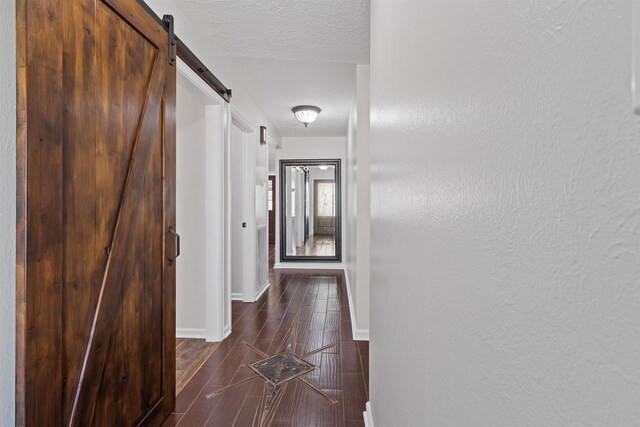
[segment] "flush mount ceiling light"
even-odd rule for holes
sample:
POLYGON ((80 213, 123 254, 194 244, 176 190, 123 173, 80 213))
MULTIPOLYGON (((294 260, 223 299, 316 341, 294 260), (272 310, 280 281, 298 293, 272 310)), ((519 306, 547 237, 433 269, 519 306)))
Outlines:
POLYGON ((320 170, 324 171, 328 169, 330 167, 327 165, 320 165, 319 168, 320 170))
POLYGON ((317 119, 318 115, 321 111, 319 107, 308 105, 301 105, 292 108, 292 112, 293 112, 297 120, 304 124, 306 128, 309 123, 313 122, 317 119))

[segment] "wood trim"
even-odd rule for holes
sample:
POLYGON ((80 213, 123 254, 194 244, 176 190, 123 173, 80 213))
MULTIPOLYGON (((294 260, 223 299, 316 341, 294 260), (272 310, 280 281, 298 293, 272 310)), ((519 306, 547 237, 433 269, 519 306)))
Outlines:
POLYGON ((22 426, 26 425, 26 297, 26 249, 27 179, 26 175, 27 169, 27 118, 26 114, 27 100, 26 86, 27 78, 27 0, 16 0, 16 144, 16 351, 15 355, 16 371, 15 394, 15 408, 16 426, 22 426))
POLYGON ((342 263, 342 195, 341 172, 341 159, 284 159, 280 161, 279 175, 280 187, 280 202, 278 207, 280 211, 279 215, 280 219, 279 235, 280 241, 280 262, 301 262, 342 263), (336 251, 335 256, 330 257, 326 256, 295 256, 286 254, 286 233, 285 229, 286 219, 286 180, 284 179, 287 166, 302 166, 300 165, 308 166, 327 165, 334 166, 335 170, 336 200, 335 207, 336 211, 335 228, 336 226, 335 241, 336 251))

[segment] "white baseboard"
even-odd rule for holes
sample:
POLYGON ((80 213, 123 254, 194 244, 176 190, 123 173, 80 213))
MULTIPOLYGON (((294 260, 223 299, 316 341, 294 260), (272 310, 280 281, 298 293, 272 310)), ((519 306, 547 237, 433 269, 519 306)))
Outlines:
POLYGON ((271 282, 267 281, 262 288, 258 293, 255 300, 259 300, 260 298, 269 287, 271 282))
POLYGON ((374 427, 373 416, 373 414, 371 408, 371 403, 367 401, 366 405, 366 409, 364 413, 363 411, 364 421, 365 427, 374 427))
POLYGON ((186 328, 176 328, 176 338, 187 338, 202 339, 206 339, 206 329, 186 328))
POLYGON ((353 341, 369 341, 369 329, 358 329, 356 322, 355 311, 353 303, 353 300, 348 272, 345 267, 344 271, 345 283, 347 290, 348 301, 352 328, 353 341))
POLYGON ((230 326, 226 329, 225 329, 223 337, 223 340, 227 338, 232 332, 232 330, 230 326))
POLYGON ((231 300, 234 301, 243 301, 243 294, 241 293, 232 293, 231 296, 231 300))
POLYGON ((341 263, 323 263, 317 262, 313 263, 309 262, 280 262, 274 264, 274 269, 298 269, 329 270, 345 270, 345 264, 341 263))

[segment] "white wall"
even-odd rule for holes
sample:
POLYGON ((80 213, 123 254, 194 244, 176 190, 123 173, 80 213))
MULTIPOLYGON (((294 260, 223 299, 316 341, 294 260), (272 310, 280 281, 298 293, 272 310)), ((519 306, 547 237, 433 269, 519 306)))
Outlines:
POLYGON ((372 206, 370 396, 376 426, 636 425, 640 419, 640 119, 631 112, 631 1, 395 1, 373 0, 371 35, 372 206))
POLYGON ((356 65, 356 84, 351 105, 348 129, 346 154, 347 172, 346 187, 347 199, 346 214, 349 237, 345 256, 346 272, 351 298, 351 305, 352 327, 355 339, 369 339, 370 269, 370 171, 371 165, 370 142, 370 65, 356 65))
MULTIPOLYGON (((176 325, 179 335, 186 330, 199 330, 204 332, 206 328, 205 303, 205 290, 206 244, 204 231, 206 226, 205 186, 206 182, 206 105, 212 102, 180 73, 177 78, 177 150, 176 169, 177 177, 176 184, 177 230, 181 236, 181 255, 177 263, 176 294, 176 325)), ((222 140, 216 142, 222 144, 222 140)))
MULTIPOLYGON (((296 137, 282 137, 282 148, 276 151, 276 164, 277 166, 276 183, 278 191, 276 193, 276 230, 280 230, 280 160, 291 159, 341 159, 342 193, 341 201, 342 207, 342 225, 343 229, 342 250, 343 258, 345 253, 345 243, 347 235, 345 233, 345 205, 346 201, 345 194, 345 151, 346 137, 308 137, 304 138, 296 137)), ((280 240, 279 231, 276 231, 276 266, 300 266, 301 263, 288 262, 280 263, 280 240)), ((337 266, 325 263, 320 265, 333 268, 337 266)), ((308 266, 312 264, 303 263, 308 266)))
POLYGON ((1 244, 0 249, 0 419, 4 425, 13 425, 15 421, 15 277, 15 235, 16 207, 15 201, 16 187, 16 144, 15 81, 16 75, 15 64, 15 0, 3 0, 0 4, 0 14, 2 21, 0 28, 0 36, 5 46, 5 54, 0 63, 0 225, 1 244))

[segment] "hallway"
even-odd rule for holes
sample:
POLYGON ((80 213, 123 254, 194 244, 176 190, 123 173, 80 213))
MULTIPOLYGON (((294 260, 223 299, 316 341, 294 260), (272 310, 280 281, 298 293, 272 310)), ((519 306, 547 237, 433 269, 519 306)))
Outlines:
POLYGON ((299 315, 294 353, 300 355, 331 344, 336 345, 305 358, 318 368, 301 377, 339 402, 333 404, 301 381, 291 380, 282 394, 282 400, 273 404, 273 419, 269 425, 298 427, 311 426, 364 426, 362 410, 368 398, 368 342, 353 342, 347 296, 342 271, 295 270, 274 270, 270 268, 271 287, 257 303, 233 302, 233 332, 218 347, 177 397, 176 410, 163 425, 168 426, 251 426, 258 411, 260 396, 265 388, 265 382, 245 366, 264 358, 244 342, 269 355, 274 354, 299 315), (252 377, 251 381, 207 399, 206 395, 252 377))

